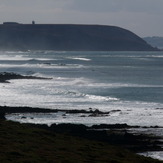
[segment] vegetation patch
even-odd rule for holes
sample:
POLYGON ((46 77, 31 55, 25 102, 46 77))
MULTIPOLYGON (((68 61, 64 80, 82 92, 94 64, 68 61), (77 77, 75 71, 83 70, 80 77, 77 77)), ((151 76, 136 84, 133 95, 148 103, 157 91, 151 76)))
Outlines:
POLYGON ((26 163, 24 162, 32 163, 55 163, 53 162, 60 163, 77 163, 75 162, 81 163, 85 162, 90 163, 95 162, 101 163, 105 162, 109 163, 158 163, 162 161, 156 160, 137 155, 131 152, 120 147, 117 147, 104 142, 92 140, 87 139, 65 133, 59 133, 50 131, 32 126, 28 124, 19 124, 19 123, 2 120, 0 120, 0 163, 26 163))

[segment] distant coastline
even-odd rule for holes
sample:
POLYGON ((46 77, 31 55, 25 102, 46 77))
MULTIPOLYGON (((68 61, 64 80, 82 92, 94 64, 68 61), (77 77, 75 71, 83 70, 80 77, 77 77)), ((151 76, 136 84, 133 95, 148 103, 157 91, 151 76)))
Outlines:
POLYGON ((146 42, 154 47, 155 47, 161 50, 162 52, 163 50, 163 37, 154 36, 152 37, 145 37, 143 38, 146 42))
POLYGON ((32 24, 20 24, 16 22, 5 22, 0 25, 0 50, 52 50, 63 51, 61 50, 68 51, 158 51, 158 49, 153 47, 147 43, 141 38, 132 32, 122 28, 114 26, 98 25, 90 25, 68 24, 36 24, 33 20, 32 24))

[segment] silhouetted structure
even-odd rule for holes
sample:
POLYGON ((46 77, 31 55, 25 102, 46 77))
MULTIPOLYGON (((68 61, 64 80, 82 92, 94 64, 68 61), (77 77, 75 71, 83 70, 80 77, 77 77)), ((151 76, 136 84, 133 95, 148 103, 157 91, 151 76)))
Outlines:
POLYGON ((3 22, 3 25, 18 25, 20 23, 14 22, 3 22))

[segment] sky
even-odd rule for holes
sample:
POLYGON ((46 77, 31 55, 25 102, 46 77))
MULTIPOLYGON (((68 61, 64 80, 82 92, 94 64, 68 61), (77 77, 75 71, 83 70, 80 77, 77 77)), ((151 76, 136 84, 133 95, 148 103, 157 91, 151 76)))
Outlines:
POLYGON ((163 0, 0 0, 0 25, 4 22, 12 21, 21 23, 25 24, 32 23, 33 19, 37 24, 89 24, 110 25, 117 26, 130 30, 141 37, 152 36, 163 36, 163 0))

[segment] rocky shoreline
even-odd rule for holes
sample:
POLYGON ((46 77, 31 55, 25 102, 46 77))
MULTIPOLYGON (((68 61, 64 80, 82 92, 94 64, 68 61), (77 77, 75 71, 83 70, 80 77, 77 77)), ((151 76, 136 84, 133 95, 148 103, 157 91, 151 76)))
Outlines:
POLYGON ((14 73, 6 72, 1 72, 0 75, 0 83, 9 83, 9 80, 16 79, 45 79, 43 80, 48 79, 52 79, 50 78, 37 77, 33 76, 26 76, 14 73))
MULTIPOLYGON (((120 147, 127 148, 127 149, 136 153, 138 152, 155 151, 163 151, 162 147, 163 145, 163 137, 152 134, 137 133, 135 130, 143 127, 137 126, 130 126, 126 124, 103 124, 88 126, 86 126, 82 124, 52 124, 51 126, 38 124, 27 124, 28 126, 33 127, 44 129, 54 133, 64 134, 68 134, 70 135, 88 139, 88 140, 92 140, 104 142, 113 145, 120 147), (131 133, 130 130, 134 131, 136 132, 131 133)), ((53 109, 55 110, 49 109, 40 108, 26 107, 18 107, 0 106, 0 119, 6 120, 5 114, 20 113, 44 113, 42 114, 51 113, 57 113, 62 112, 64 117, 67 114, 82 114, 82 116, 97 117, 107 116, 111 113, 114 112, 118 112, 121 110, 112 110, 108 112, 103 112, 97 109, 95 110, 91 108, 87 110, 73 110, 53 109)), ((9 83, 9 80, 14 79, 49 79, 51 78, 46 78, 30 76, 25 76, 13 73, 3 72, 4 73, 0 73, 0 83, 9 83)), ((158 126, 151 126, 150 128, 161 128, 158 126)), ((149 127, 145 127, 144 125, 144 129, 149 127)), ((23 117, 21 118, 25 118, 27 117, 23 117)))
MULTIPOLYGON (((51 131, 43 128, 43 126, 39 126, 28 124, 21 124, 17 122, 8 121, 0 120, 0 146, 1 144, 0 153, 0 162, 11 163, 9 162, 16 163, 28 162, 31 163, 46 163, 44 162, 52 163, 56 162, 61 163, 76 163, 76 161, 79 163, 87 162, 88 163, 107 163, 105 162, 112 163, 157 163, 161 163, 162 161, 142 156, 128 150, 112 143, 114 145, 109 144, 109 142, 100 140, 81 137, 80 133, 79 131, 85 131, 85 127, 81 126, 70 126, 67 124, 62 124, 62 126, 58 126, 60 131, 55 130, 51 131), (80 136, 76 136, 72 133, 65 131, 70 129, 76 131, 80 136)), ((86 133, 82 132, 82 135, 86 133)), ((55 128, 57 126, 52 126, 55 128)), ((95 135, 97 139, 97 134, 95 135)))
POLYGON ((163 138, 154 135, 138 134, 132 134, 127 131, 132 128, 134 131, 134 126, 129 126, 126 124, 117 124, 109 125, 105 124, 101 125, 94 125, 90 127, 80 124, 52 124, 50 127, 46 125, 32 125, 30 126, 34 126, 48 130, 59 133, 64 133, 84 138, 91 140, 100 141, 105 142, 111 145, 114 145, 122 147, 134 152, 138 152, 157 151, 163 151, 162 147, 160 146, 163 146, 163 142, 160 140, 163 138))
MULTIPOLYGON (((126 124, 103 124, 88 126, 86 126, 82 124, 52 124, 51 126, 38 124, 27 124, 30 126, 45 129, 51 131, 55 133, 64 133, 84 138, 91 140, 106 142, 111 145, 114 145, 126 148, 132 151, 136 152, 157 151, 163 151, 162 147, 163 145, 163 137, 158 136, 153 134, 153 135, 138 133, 132 133, 128 131, 130 130, 134 130, 132 131, 143 127, 137 126, 130 126, 126 124)), ((16 107, 0 106, 0 118, 2 119, 6 119, 5 116, 6 114, 19 113, 53 113, 60 112, 72 114, 76 114, 83 113, 88 114, 94 116, 102 116, 110 113, 108 112, 102 112, 98 110, 92 110, 91 108, 88 110, 56 110, 27 107, 16 107)), ((150 128, 159 128, 159 126, 151 126, 150 128)), ((148 127, 143 126, 145 127, 143 128, 148 128, 148 127)))

